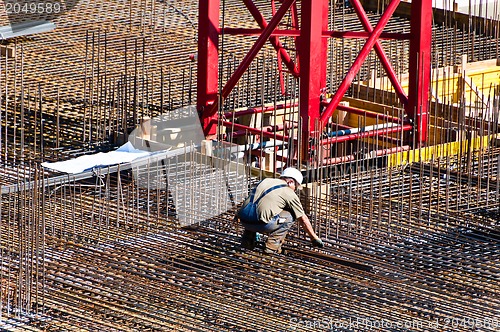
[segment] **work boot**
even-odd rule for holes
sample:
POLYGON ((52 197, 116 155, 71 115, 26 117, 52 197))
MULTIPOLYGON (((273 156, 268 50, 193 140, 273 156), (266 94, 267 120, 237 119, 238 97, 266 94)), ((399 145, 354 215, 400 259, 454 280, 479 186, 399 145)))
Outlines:
POLYGON ((282 252, 282 250, 280 246, 279 248, 275 250, 270 248, 266 246, 263 250, 263 253, 268 255, 272 255, 281 254, 282 252))
POLYGON ((257 241, 257 233, 252 231, 246 230, 244 230, 241 240, 241 248, 252 250, 256 247, 257 241))

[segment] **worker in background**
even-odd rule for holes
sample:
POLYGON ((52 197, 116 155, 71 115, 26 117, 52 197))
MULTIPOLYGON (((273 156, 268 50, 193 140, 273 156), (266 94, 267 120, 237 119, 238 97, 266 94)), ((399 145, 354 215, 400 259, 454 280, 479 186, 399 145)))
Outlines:
POLYGON ((287 234, 297 220, 301 226, 308 235, 313 246, 318 247, 323 247, 323 242, 315 233, 298 197, 296 191, 302 189, 302 185, 303 177, 300 171, 295 168, 289 167, 284 170, 278 179, 274 178, 267 178, 261 181, 251 192, 249 196, 238 211, 237 216, 245 229, 242 236, 241 245, 243 248, 251 250, 255 248, 257 240, 257 233, 269 234, 265 245, 264 252, 268 254, 277 253, 281 253, 281 246, 287 234))

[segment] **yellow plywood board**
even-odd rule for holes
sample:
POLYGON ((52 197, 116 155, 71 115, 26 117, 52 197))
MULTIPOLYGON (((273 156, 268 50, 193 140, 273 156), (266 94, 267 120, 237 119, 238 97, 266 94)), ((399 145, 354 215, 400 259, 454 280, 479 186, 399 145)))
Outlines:
POLYGON ((466 153, 470 150, 472 151, 482 149, 489 145, 489 143, 492 139, 500 137, 499 135, 488 135, 490 136, 477 137, 470 140, 466 140, 455 142, 453 142, 420 148, 404 152, 392 154, 388 156, 388 167, 417 162, 427 162, 442 157, 458 155, 461 153, 466 153))

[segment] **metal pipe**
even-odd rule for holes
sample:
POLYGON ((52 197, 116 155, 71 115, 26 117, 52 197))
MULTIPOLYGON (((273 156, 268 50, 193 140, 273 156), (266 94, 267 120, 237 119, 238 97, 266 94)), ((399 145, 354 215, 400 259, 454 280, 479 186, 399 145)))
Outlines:
POLYGON ((387 128, 391 128, 397 126, 396 124, 390 123, 383 123, 381 124, 363 127, 353 128, 343 129, 335 131, 328 132, 327 131, 326 136, 331 137, 338 137, 346 135, 355 134, 364 132, 375 131, 387 128))
POLYGON ((323 145, 337 143, 353 140, 364 138, 372 137, 382 135, 386 135, 399 132, 405 131, 409 131, 413 129, 413 125, 405 125, 401 126, 398 126, 387 128, 370 131, 362 132, 335 137, 320 140, 320 144, 323 145))

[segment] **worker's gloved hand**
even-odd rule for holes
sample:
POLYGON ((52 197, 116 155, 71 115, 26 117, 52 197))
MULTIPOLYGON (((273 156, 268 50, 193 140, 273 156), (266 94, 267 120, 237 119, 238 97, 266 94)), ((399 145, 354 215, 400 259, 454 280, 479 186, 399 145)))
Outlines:
POLYGON ((324 245, 323 241, 319 238, 316 238, 311 241, 311 242, 313 246, 313 247, 317 247, 321 248, 325 246, 324 245))

